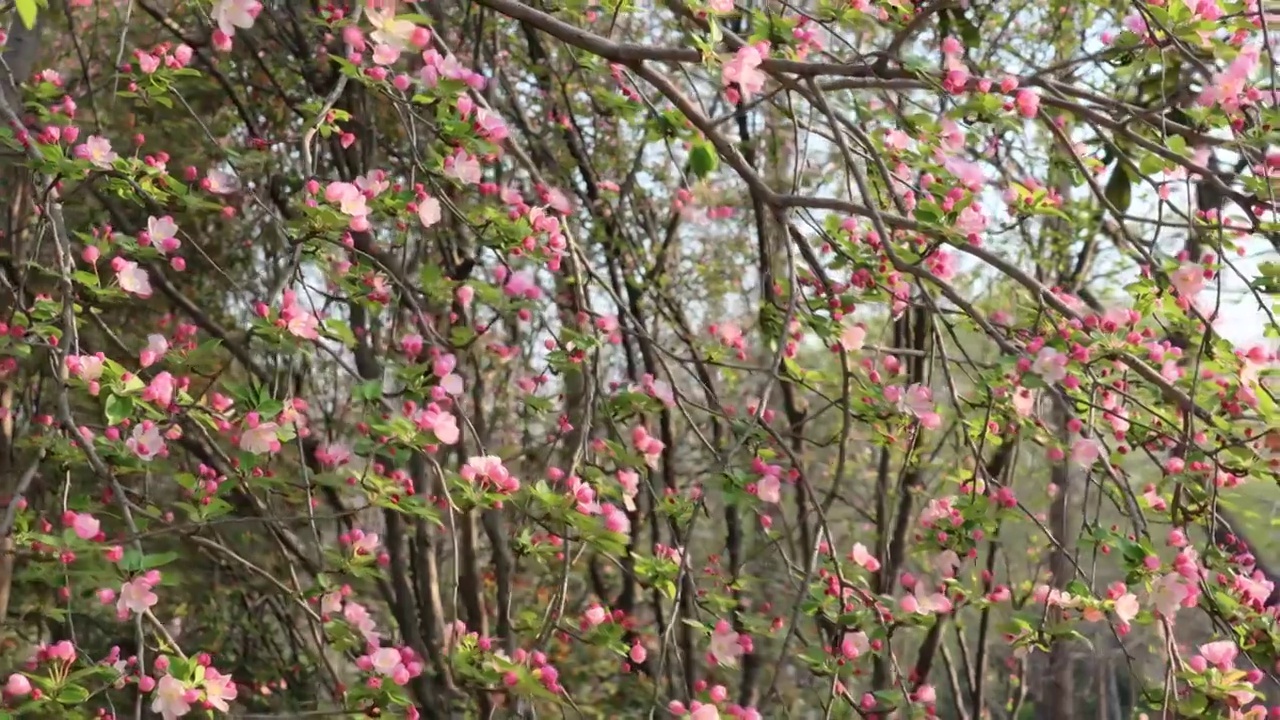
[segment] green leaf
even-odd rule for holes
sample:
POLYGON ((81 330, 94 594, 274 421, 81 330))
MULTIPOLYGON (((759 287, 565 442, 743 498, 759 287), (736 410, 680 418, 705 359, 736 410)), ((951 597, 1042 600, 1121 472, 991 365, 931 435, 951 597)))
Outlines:
POLYGON ((132 415, 133 407, 133 402, 131 398, 114 395, 109 395, 104 406, 104 410, 108 425, 117 425, 124 419, 132 415))
POLYGON ((38 10, 36 0, 16 0, 16 9, 23 24, 28 30, 33 29, 37 16, 38 10))
POLYGON ((719 162, 718 154, 708 141, 701 141, 694 144, 689 157, 690 168, 694 175, 701 179, 706 177, 717 169, 719 162))
POLYGON ((1123 213, 1130 207, 1132 196, 1132 181, 1123 163, 1119 163, 1113 171, 1104 190, 1105 197, 1118 211, 1123 213))
MULTIPOLYGON (((84 687, 77 685, 68 685, 59 690, 57 697, 59 703, 67 705, 79 705, 87 701, 91 696, 90 692, 84 687)), ((21 8, 21 1, 19 5, 21 8)))

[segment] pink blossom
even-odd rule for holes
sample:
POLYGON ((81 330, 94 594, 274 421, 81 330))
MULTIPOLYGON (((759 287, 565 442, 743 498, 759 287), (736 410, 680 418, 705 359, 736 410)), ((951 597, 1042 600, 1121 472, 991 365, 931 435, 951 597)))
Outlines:
POLYGON ((726 620, 721 619, 716 625, 710 641, 710 654, 712 659, 716 664, 726 667, 737 667, 739 659, 744 652, 740 639, 740 634, 734 631, 726 620))
POLYGON ((166 445, 157 425, 149 421, 135 425, 130 437, 126 442, 126 447, 143 461, 150 461, 165 450, 166 445))
POLYGON ((177 250, 180 246, 181 242, 176 236, 178 228, 172 217, 166 216, 159 218, 152 216, 148 220, 148 237, 152 245, 162 253, 168 253, 177 250))
POLYGON ((1066 368, 1069 358, 1066 354, 1059 352, 1053 348, 1048 346, 1041 348, 1031 366, 1031 371, 1037 374, 1047 383, 1054 384, 1062 381, 1066 376, 1066 368))
POLYGON ((224 675, 210 665, 204 671, 203 685, 205 694, 205 700, 216 709, 222 712, 229 712, 230 708, 228 702, 236 700, 238 693, 237 687, 230 675, 224 675))
POLYGON ((639 474, 633 470, 627 469, 620 469, 617 474, 617 478, 620 485, 622 487, 624 507, 629 511, 634 511, 636 507, 634 500, 639 491, 639 474))
POLYGON ((1136 617, 1139 612, 1140 608, 1137 597, 1132 593, 1126 593, 1115 600, 1114 611, 1118 620, 1123 623, 1129 623, 1136 617))
POLYGON ((1034 118, 1038 113, 1040 102, 1040 97, 1038 93, 1028 89, 1020 89, 1015 96, 1015 104, 1020 114, 1025 118, 1034 118))
POLYGON ((1101 456, 1102 448, 1101 444, 1095 439, 1091 438, 1079 438, 1074 441, 1071 450, 1071 458, 1072 462, 1084 468, 1092 466, 1101 456))
POLYGON ((117 614, 122 620, 128 618, 130 614, 141 614, 146 612, 158 602, 158 597, 152 590, 152 585, 148 583, 145 577, 139 577, 122 584, 117 601, 117 614))
POLYGON ((425 228, 429 228, 441 221, 442 217, 442 206, 438 199, 429 195, 418 202, 418 207, 417 212, 421 225, 425 228))
POLYGON ((847 632, 842 639, 840 649, 843 656, 847 659, 855 659, 867 653, 870 649, 870 644, 866 632, 847 632))
POLYGON ((26 676, 19 673, 12 673, 4 686, 4 693, 17 698, 28 696, 32 691, 32 685, 26 676))
POLYGON ((520 481, 512 475, 498 456, 485 456, 471 457, 463 466, 460 471, 460 475, 469 482, 492 488, 503 493, 513 493, 519 489, 520 481))
POLYGON ((1170 275, 1170 281, 1179 297, 1190 299, 1195 297, 1205 286, 1205 279, 1203 269, 1198 263, 1186 262, 1170 275))
POLYGON ((113 150, 109 140, 96 134, 88 137, 84 143, 76 148, 75 155, 79 158, 88 160, 95 167, 106 170, 111 169, 114 162, 119 157, 113 150))
POLYGON ((876 572, 880 569, 880 564, 877 558, 872 554, 868 550, 862 543, 855 543, 851 552, 851 558, 855 563, 871 572, 876 572))
MULTIPOLYGON (((153 292, 147 271, 139 267, 138 263, 131 261, 121 260, 116 268, 117 278, 120 288, 125 292, 145 299, 151 297, 153 292)), ((112 263, 114 267, 118 263, 112 263)))
POLYGON ((235 192, 239 187, 239 182, 237 177, 230 173, 215 169, 209 171, 207 177, 209 191, 215 194, 225 195, 235 192))
POLYGON ((166 720, 172 720, 187 714, 191 709, 191 704, 188 698, 188 687, 181 681, 171 675, 166 674, 159 681, 154 690, 154 696, 151 706, 152 711, 158 713, 166 720))
POLYGON ((780 482, 779 478, 773 475, 768 475, 760 479, 756 484, 757 491, 756 494, 762 502, 775 504, 779 503, 781 499, 780 492, 780 482))
POLYGON ((153 403, 162 409, 166 409, 172 404, 177 387, 177 383, 173 375, 166 370, 157 374, 142 392, 141 397, 144 401, 153 403))
POLYGON ((766 74, 759 70, 768 51, 768 43, 740 47, 733 59, 723 65, 722 72, 722 82, 726 87, 736 85, 743 101, 748 101, 762 90, 766 79, 766 74))
POLYGON ((446 445, 454 445, 460 438, 460 431, 455 417, 447 411, 441 410, 432 403, 415 418, 415 423, 420 429, 432 432, 438 441, 446 445))
MULTIPOLYGON (((151 366, 163 358, 169 348, 169 344, 167 340, 163 335, 157 334, 152 334, 148 336, 148 344, 140 354, 140 364, 143 368, 151 366)), ((101 361, 99 361, 99 375, 100 373, 100 367, 101 361)))
POLYGON ((1198 649, 1199 654, 1220 670, 1226 671, 1232 667, 1238 652, 1236 644, 1230 640, 1221 640, 1201 645, 1198 649))
POLYGON ((263 422, 243 431, 239 441, 239 449, 256 455, 280 452, 282 446, 278 437, 279 426, 274 422, 263 422))
POLYGON ((461 148, 457 148, 445 161, 444 169, 445 174, 465 184, 474 185, 481 183, 482 175, 480 163, 476 158, 461 148))
POLYGON ((258 0, 216 0, 212 12, 212 16, 219 29, 229 37, 234 35, 237 29, 248 29, 252 27, 257 16, 263 7, 258 0))
POLYGON ((842 325, 839 340, 840 346, 847 352, 852 352, 860 350, 864 347, 867 334, 866 329, 862 326, 854 323, 847 318, 842 325))
POLYGON ((100 522, 92 515, 88 513, 76 513, 71 524, 73 530, 77 537, 83 540, 92 540, 99 534, 100 528, 100 522))
POLYGON ((609 612, 598 603, 595 603, 588 607, 584 615, 584 621, 588 627, 594 627, 602 624, 610 618, 609 612))

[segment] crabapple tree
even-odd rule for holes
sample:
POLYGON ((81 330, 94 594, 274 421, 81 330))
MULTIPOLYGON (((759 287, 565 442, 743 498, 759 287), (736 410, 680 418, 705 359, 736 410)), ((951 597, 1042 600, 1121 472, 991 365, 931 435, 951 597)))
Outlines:
POLYGON ((1280 21, 1258 0, 328 0, 10 0, 0 47, 0 715, 23 718, 335 717, 484 718, 1251 718, 1280 717, 1275 522, 1280 443, 1273 294, 1280 293, 1280 95, 1273 54, 1280 21))

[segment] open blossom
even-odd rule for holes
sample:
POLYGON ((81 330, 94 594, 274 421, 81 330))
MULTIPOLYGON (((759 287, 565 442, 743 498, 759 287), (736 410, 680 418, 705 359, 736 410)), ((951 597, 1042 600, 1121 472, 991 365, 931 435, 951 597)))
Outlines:
POLYGON ((638 494, 639 490, 639 474, 633 470, 627 469, 618 470, 617 478, 623 492, 623 498, 624 506, 627 511, 635 511, 636 506, 634 501, 638 494))
POLYGON ((1205 280, 1203 268, 1199 264, 1188 262, 1183 264, 1170 275, 1170 281, 1179 296, 1190 299, 1195 297, 1205 286, 1205 280))
POLYGON ((842 639, 840 649, 842 655, 847 659, 855 659, 866 653, 870 650, 870 645, 868 637, 865 632, 847 632, 842 639))
POLYGON ((164 254, 177 250, 181 243, 176 236, 178 228, 172 217, 166 216, 159 218, 152 216, 148 218, 148 227, 147 234, 151 244, 164 254))
POLYGON ((480 456, 470 458, 460 470, 460 475, 469 482, 492 488, 504 493, 512 493, 519 489, 520 484, 518 479, 513 476, 497 456, 480 456))
POLYGON ((417 212, 421 225, 425 228, 429 228, 441 221, 442 217, 442 206, 438 199, 429 195, 417 203, 417 212))
POLYGON ((242 433, 239 443, 240 449, 253 454, 263 454, 279 452, 282 446, 278 437, 279 426, 274 422, 264 422, 258 424, 254 427, 247 429, 242 433))
POLYGON ((717 624, 711 637, 709 652, 713 661, 717 664, 726 667, 737 667, 739 659, 744 652, 740 634, 734 631, 726 620, 721 619, 717 624))
POLYGON ((1231 110, 1239 109, 1240 97, 1245 91, 1250 77, 1259 65, 1261 50, 1259 45, 1246 45, 1228 67, 1206 84, 1198 100, 1201 105, 1207 107, 1220 103, 1224 109, 1231 110))
POLYGON ((236 700, 238 693, 237 687, 230 675, 225 675, 210 666, 205 668, 203 681, 204 697, 205 701, 221 712, 229 712, 230 708, 228 702, 236 700))
POLYGON ((880 568, 880 564, 877 558, 861 543, 855 543, 850 554, 850 558, 858 565, 866 569, 871 572, 877 572, 880 568))
POLYGON ((1031 365, 1031 371, 1037 374, 1046 382, 1051 384, 1061 382, 1066 376, 1066 366, 1069 359, 1065 353, 1061 353, 1050 347, 1042 347, 1031 365))
POLYGON ((92 540, 98 535, 100 528, 100 524, 99 520, 89 513, 75 513, 72 519, 71 526, 77 537, 84 540, 92 540))
POLYGON ((239 187, 239 182, 237 177, 230 173, 215 169, 209 171, 207 175, 208 189, 211 193, 224 195, 234 193, 239 187))
POLYGON ((853 352, 864 348, 867 333, 866 329, 862 326, 854 323, 847 318, 842 325, 839 340, 840 347, 847 352, 853 352))
POLYGON ((1140 609, 1139 603, 1137 597, 1132 593, 1126 593, 1115 600, 1114 611, 1117 618, 1123 623, 1129 623, 1136 617, 1140 609))
POLYGON ((885 390, 885 399, 897 404, 900 412, 908 413, 917 418, 925 429, 935 429, 941 425, 941 417, 936 411, 932 396, 932 391, 927 387, 918 383, 904 389, 898 386, 891 386, 885 390))
POLYGON ((105 356, 100 353, 92 355, 67 356, 66 361, 67 368, 70 373, 84 381, 92 383, 100 378, 103 372, 105 356))
MULTIPOLYGON (((139 359, 140 365, 144 368, 151 366, 160 360, 167 352, 169 348, 169 344, 167 340, 163 335, 157 334, 152 334, 148 336, 148 343, 141 353, 139 359)), ((100 360, 99 362, 99 375, 100 373, 100 360)))
POLYGON ((130 438, 126 440, 126 447, 142 460, 149 461, 163 452, 166 446, 165 442, 159 431, 159 427, 149 421, 135 425, 130 438))
POLYGON ((306 339, 315 339, 319 337, 318 331, 319 321, 314 312, 302 308, 298 303, 296 293, 292 290, 286 290, 283 294, 280 318, 285 324, 286 329, 295 336, 306 339))
POLYGON ((109 140, 100 136, 94 135, 88 137, 84 143, 76 148, 75 155, 79 158, 88 160, 94 166, 100 169, 111 169, 112 165, 119 156, 113 150, 109 140))
POLYGON ((473 185, 481 183, 482 173, 479 161, 473 156, 461 148, 457 148, 452 155, 446 158, 444 168, 445 174, 465 184, 473 185))
POLYGON ((447 393, 451 395, 461 395, 464 390, 464 382, 461 376, 453 372, 457 363, 457 357, 451 353, 442 355, 433 362, 433 374, 440 379, 440 387, 447 393))
POLYGON ((769 48, 767 42, 741 47, 732 59, 725 63, 722 69, 722 81, 725 86, 736 85, 743 101, 748 101, 762 90, 766 79, 766 74, 759 69, 769 48))
POLYGON ((1224 671, 1229 670, 1233 665, 1238 652, 1236 644, 1230 640, 1221 640, 1199 646, 1198 650, 1200 655, 1210 664, 1224 671))
POLYGON ((256 0, 217 0, 214 4, 212 16, 220 31, 229 37, 234 35, 237 29, 248 29, 252 27, 258 14, 262 9, 262 4, 256 0))
POLYGON ((112 264, 117 273, 117 278, 120 288, 125 292, 145 299, 151 297, 153 292, 147 271, 139 267, 138 263, 117 258, 120 262, 112 264))
POLYGON ((158 682, 155 687, 151 707, 152 712, 158 713, 166 720, 173 720, 190 712, 192 699, 189 693, 190 689, 181 681, 171 675, 166 674, 158 682))
POLYGON ((1079 438, 1074 441, 1071 450, 1071 461, 1076 464, 1084 468, 1092 466, 1101 456, 1102 450, 1102 446, 1096 439, 1090 438, 1079 438))
POLYGON ((762 502, 775 504, 779 503, 781 499, 780 489, 781 485, 780 480, 776 475, 770 474, 757 481, 756 486, 756 494, 762 502))
POLYGON ((375 30, 370 34, 370 38, 375 44, 388 46, 398 53, 404 50, 409 46, 417 26, 409 20, 396 18, 393 7, 370 7, 367 12, 367 16, 375 30))
POLYGON ((120 619, 126 619, 132 614, 141 614, 146 612, 158 602, 158 597, 152 590, 152 584, 144 577, 139 577, 122 584, 117 601, 117 614, 120 619))
POLYGON ((349 228, 355 231, 367 231, 370 226, 368 219, 371 210, 368 206, 365 193, 356 184, 343 182, 331 182, 325 189, 325 200, 336 205, 340 213, 349 217, 349 228))
POLYGON ((414 417, 416 425, 422 430, 432 432, 438 441, 446 445, 454 445, 460 438, 460 431, 455 417, 447 411, 440 410, 435 404, 431 404, 414 417))

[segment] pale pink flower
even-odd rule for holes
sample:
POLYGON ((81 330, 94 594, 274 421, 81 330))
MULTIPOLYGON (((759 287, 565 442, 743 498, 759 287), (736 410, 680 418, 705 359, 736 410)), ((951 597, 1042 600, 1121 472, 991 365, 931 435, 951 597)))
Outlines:
POLYGON ((441 410, 433 405, 427 408, 416 418, 415 422, 421 429, 431 431, 438 441, 446 445, 456 444, 460 438, 460 431, 455 417, 451 413, 441 410))
POLYGON ((96 135, 92 135, 77 149, 76 156, 87 160, 94 166, 100 169, 110 169, 118 156, 113 150, 110 141, 104 137, 96 135))
POLYGON ((203 685, 205 694, 205 700, 216 709, 222 712, 230 712, 229 702, 236 700, 238 693, 237 687, 230 675, 224 675, 211 666, 206 666, 204 673, 203 685))
POLYGON ((780 490, 781 485, 779 478, 773 475, 766 475, 757 482, 756 486, 757 490, 756 494, 762 502, 777 504, 781 499, 780 490))
POLYGON ((434 197, 429 195, 418 203, 417 213, 421 224, 424 228, 428 228, 440 222, 442 218, 442 207, 440 201, 434 197))
POLYGON ((1196 263, 1186 262, 1170 275, 1170 281, 1178 296, 1183 298, 1192 299, 1203 289, 1206 284, 1203 267, 1196 263))
POLYGON ((840 346, 847 352, 852 352, 860 350, 864 347, 867 334, 866 329, 860 325, 854 323, 847 318, 841 326, 841 333, 839 339, 840 346))
POLYGON ((169 348, 169 344, 167 340, 163 335, 157 334, 152 334, 148 336, 148 344, 140 354, 140 364, 143 368, 151 366, 160 360, 167 352, 169 348))
POLYGON ((176 236, 178 228, 171 215, 158 218, 151 216, 148 220, 148 236, 153 246, 162 253, 167 253, 176 250, 181 244, 176 236))
POLYGON ((480 184, 482 178, 482 171, 479 161, 473 156, 461 148, 457 148, 445 161, 444 170, 445 174, 465 184, 472 185, 480 184))
POLYGON ((1088 468, 1094 464, 1101 456, 1102 450, 1102 446, 1096 439, 1090 438, 1079 438, 1074 441, 1071 450, 1071 461, 1083 468, 1088 468))
POLYGON ((737 667, 739 659, 744 651, 740 639, 740 635, 732 629, 728 622, 722 619, 716 625, 710 641, 710 655, 716 664, 726 667, 737 667))
POLYGON ((216 0, 212 12, 212 16, 219 29, 229 37, 234 36, 236 29, 248 29, 252 27, 258 14, 260 13, 262 6, 258 0, 216 0))
POLYGON ((370 7, 366 15, 375 29, 369 36, 374 43, 390 46, 398 52, 404 50, 409 44, 416 29, 416 25, 411 21, 404 19, 396 19, 394 7, 370 7))
POLYGON ((1199 654, 1205 658, 1208 662, 1221 670, 1225 671, 1231 668, 1238 653, 1238 649, 1235 643, 1229 640, 1221 640, 1202 645, 1198 649, 1199 654))
POLYGON ((720 720, 721 716, 716 705, 709 703, 704 703, 695 708, 688 716, 689 720, 720 720))
POLYGON ((851 556, 852 560, 858 565, 872 572, 878 571, 880 567, 880 563, 876 557, 861 543, 855 543, 852 549, 851 556))
POLYGON ((1188 595, 1188 589, 1182 576, 1175 572, 1171 572, 1155 581, 1152 585, 1150 600, 1155 610, 1164 617, 1172 621, 1188 595))
POLYGON ((1118 619, 1123 623, 1129 623, 1136 617, 1139 612, 1140 608, 1137 597, 1132 593, 1126 593, 1115 600, 1114 611, 1118 619))
POLYGON ((1028 89, 1020 89, 1015 96, 1015 104, 1020 114, 1025 118, 1034 118, 1038 113, 1040 102, 1040 97, 1038 93, 1028 89))
POLYGON ((135 425, 130 438, 126 440, 126 447, 138 457, 145 461, 149 461, 164 451, 166 444, 160 433, 159 427, 153 423, 140 423, 135 425))
POLYGON ((239 187, 239 182, 237 177, 230 173, 215 169, 208 172, 207 177, 209 191, 215 194, 225 195, 235 192, 239 187))
POLYGON ((117 614, 122 619, 128 618, 130 614, 141 614, 146 612, 158 602, 158 597, 152 590, 152 586, 142 576, 122 584, 117 601, 117 614))
POLYGON ((588 607, 584 615, 584 620, 588 627, 595 627, 600 625, 607 621, 610 617, 609 612, 598 603, 595 603, 588 607))
POLYGON ((847 632, 842 639, 840 649, 843 656, 847 659, 853 660, 866 653, 870 650, 870 645, 868 637, 865 632, 847 632))
POLYGON ((32 692, 32 685, 26 676, 19 673, 13 673, 9 677, 3 689, 5 693, 13 697, 24 697, 28 695, 32 692))
POLYGON ((492 487, 500 492, 511 493, 519 489, 519 480, 512 475, 498 456, 489 456, 470 457, 460 470, 460 475, 469 482, 492 487))
POLYGON ((1041 376, 1046 383, 1051 384, 1061 382, 1066 376, 1066 366, 1069 359, 1067 355, 1059 352, 1053 348, 1048 346, 1041 348, 1032 364, 1031 371, 1041 376))
POLYGON ((274 422, 262 422, 255 427, 245 429, 240 438, 239 445, 240 449, 255 455, 279 452, 282 447, 278 437, 279 426, 274 422))
POLYGON ((166 674, 160 679, 155 687, 151 710, 161 715, 164 720, 173 720, 190 712, 191 706, 188 696, 188 687, 181 681, 171 675, 166 674))
POLYGON ((120 288, 125 292, 143 298, 150 298, 153 292, 147 271, 139 267, 138 263, 131 261, 122 261, 117 272, 117 278, 120 288))
POLYGON ((768 45, 764 43, 741 47, 737 52, 732 60, 724 64, 722 71, 722 81, 725 86, 736 84, 743 100, 748 101, 762 90, 767 76, 759 69, 768 50, 768 45))
POLYGON ((76 513, 72 524, 72 528, 77 537, 83 540, 93 540, 98 534, 100 530, 100 522, 92 514, 86 513, 76 513))
POLYGON ((636 507, 634 500, 638 494, 639 490, 639 474, 633 470, 627 469, 618 470, 617 477, 618 481, 622 488, 623 492, 623 500, 625 508, 629 511, 634 511, 636 507))

